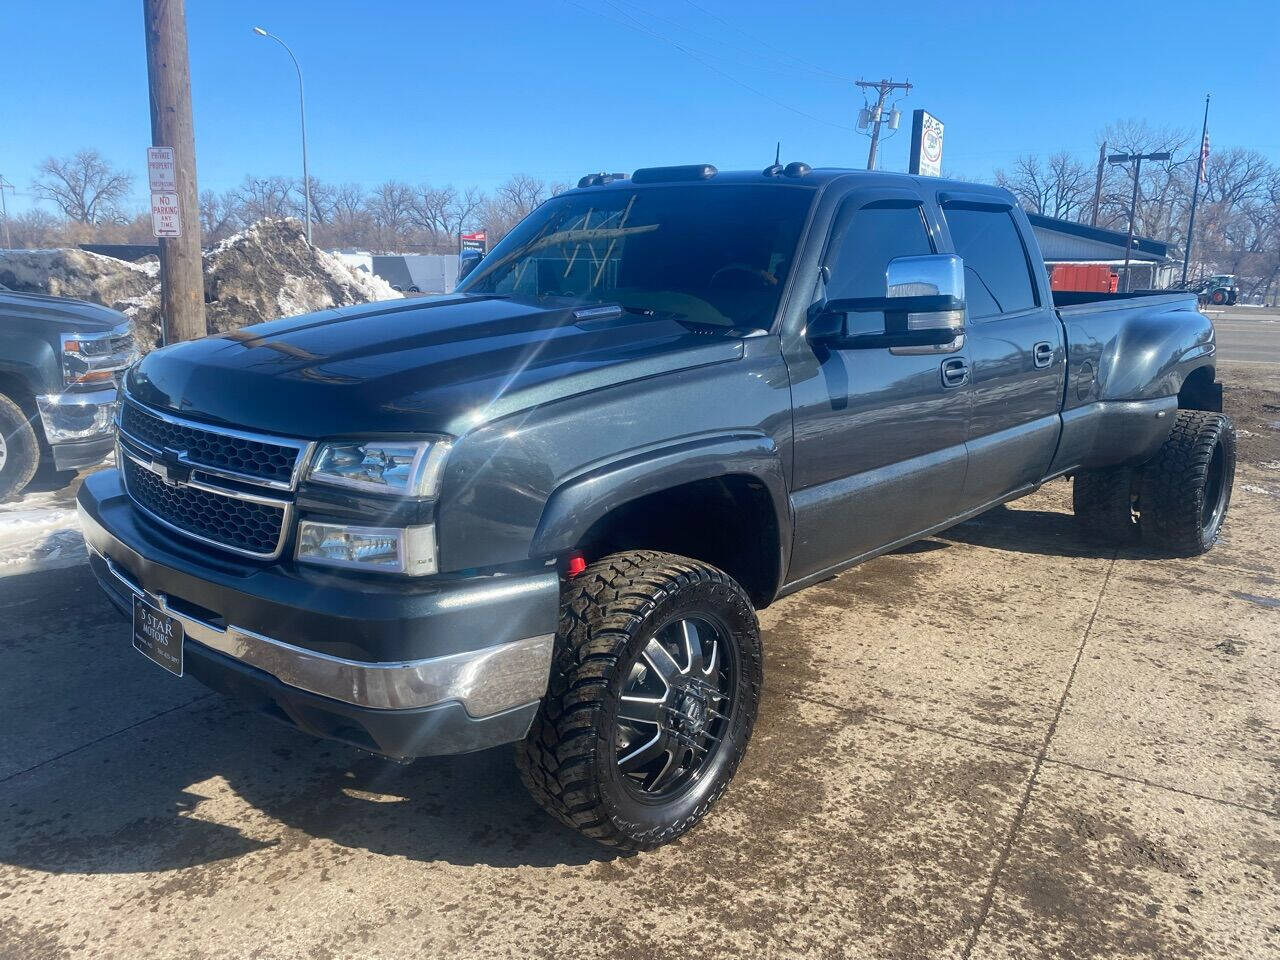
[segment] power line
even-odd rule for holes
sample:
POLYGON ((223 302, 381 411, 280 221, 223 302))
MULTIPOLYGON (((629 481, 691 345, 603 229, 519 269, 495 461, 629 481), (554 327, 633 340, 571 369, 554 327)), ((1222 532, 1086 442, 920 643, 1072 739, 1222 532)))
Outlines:
MULTIPOLYGON (((651 28, 630 14, 611 0, 604 1, 625 17, 629 23, 603 13, 606 18, 620 25, 640 30, 650 36, 670 45, 705 67, 746 90, 782 108, 812 121, 846 131, 848 127, 811 114, 782 101, 771 95, 743 81, 706 60, 696 52, 680 42, 651 28)), ((589 9, 575 0, 564 1, 592 16, 601 15, 601 11, 589 9)))
POLYGON ((833 79, 848 83, 853 82, 851 78, 845 77, 835 73, 823 67, 805 61, 757 37, 735 24, 705 8, 692 0, 685 0, 688 4, 713 19, 766 48, 772 50, 793 61, 815 72, 824 74, 833 79))
MULTIPOLYGON (((736 51, 749 59, 745 62, 737 59, 736 64, 754 70, 767 70, 787 76, 795 77, 797 68, 796 64, 789 64, 777 57, 768 56, 718 37, 694 29, 686 24, 659 13, 644 8, 630 0, 622 0, 632 9, 649 17, 667 24, 714 44, 720 44, 728 49, 736 51), (774 62, 778 67, 769 67, 760 62, 762 58, 774 62)), ((797 61, 802 69, 813 74, 819 78, 819 82, 834 83, 847 83, 851 81, 827 70, 797 61)), ((724 60, 731 58, 701 50, 702 55, 724 60)), ((697 8, 710 16, 715 17, 703 8, 697 8)))

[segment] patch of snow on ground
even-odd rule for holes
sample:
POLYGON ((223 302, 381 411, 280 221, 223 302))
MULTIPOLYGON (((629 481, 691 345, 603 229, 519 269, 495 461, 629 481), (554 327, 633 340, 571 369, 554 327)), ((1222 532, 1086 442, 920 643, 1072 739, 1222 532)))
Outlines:
POLYGON ((0 577, 77 565, 86 562, 87 555, 73 497, 67 489, 61 491, 30 493, 14 501, 0 504, 0 577))
POLYGON ((1268 488, 1254 484, 1247 483, 1242 485, 1242 489, 1247 492, 1256 494, 1260 494, 1272 497, 1276 497, 1280 495, 1268 488))

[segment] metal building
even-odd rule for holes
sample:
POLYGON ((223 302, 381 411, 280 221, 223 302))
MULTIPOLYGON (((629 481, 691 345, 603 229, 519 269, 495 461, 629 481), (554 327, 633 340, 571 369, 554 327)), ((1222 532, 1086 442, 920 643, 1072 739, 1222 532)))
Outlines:
MULTIPOLYGON (((1044 261, 1050 266, 1061 263, 1086 263, 1107 264, 1121 274, 1125 260, 1126 233, 1035 214, 1027 214, 1041 249, 1044 261)), ((1130 257, 1130 289, 1162 289, 1171 285, 1180 262, 1170 256, 1170 244, 1135 235, 1130 257)))

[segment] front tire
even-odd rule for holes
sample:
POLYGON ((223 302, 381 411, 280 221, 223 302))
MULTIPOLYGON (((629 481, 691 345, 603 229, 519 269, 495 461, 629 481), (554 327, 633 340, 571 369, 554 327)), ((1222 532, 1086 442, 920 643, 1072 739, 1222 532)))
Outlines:
POLYGON ((1236 466, 1236 431, 1230 418, 1222 414, 1180 409, 1171 433, 1153 460, 1144 467, 1139 524, 1143 540, 1163 552, 1179 556, 1194 556, 1207 552, 1219 539, 1229 504, 1236 466))
POLYGON ((7 396, 0 394, 0 503, 19 494, 33 479, 39 464, 39 441, 28 416, 19 405, 7 396))
POLYGON ((745 591, 730 576, 707 564, 671 554, 638 551, 606 557, 569 582, 564 592, 556 653, 547 694, 525 740, 516 749, 522 779, 534 798, 554 817, 600 843, 627 852, 653 848, 676 839, 701 820, 726 789, 744 754, 756 718, 762 681, 762 649, 757 618, 745 591))

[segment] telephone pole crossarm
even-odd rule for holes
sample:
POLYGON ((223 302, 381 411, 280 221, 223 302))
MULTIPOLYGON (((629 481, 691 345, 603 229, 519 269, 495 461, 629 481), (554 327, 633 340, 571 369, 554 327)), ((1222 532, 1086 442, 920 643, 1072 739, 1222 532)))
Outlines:
MULTIPOLYGON (((896 82, 890 79, 883 79, 878 82, 859 80, 854 85, 863 90, 873 90, 877 93, 875 107, 864 107, 860 116, 859 129, 870 125, 872 129, 867 165, 867 170, 874 170, 876 165, 880 136, 881 124, 885 121, 884 108, 888 98, 895 90, 901 90, 905 96, 912 88, 910 81, 896 82)), ((892 129, 896 129, 896 120, 890 124, 892 129)))

